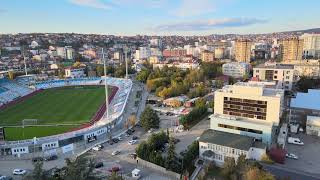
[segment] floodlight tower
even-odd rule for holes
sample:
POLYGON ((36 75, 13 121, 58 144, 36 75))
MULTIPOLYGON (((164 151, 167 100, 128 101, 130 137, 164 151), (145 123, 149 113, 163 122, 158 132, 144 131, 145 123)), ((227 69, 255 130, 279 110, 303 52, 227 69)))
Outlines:
POLYGON ((125 53, 125 60, 126 70, 126 74, 125 78, 128 79, 128 62, 127 57, 128 49, 125 45, 124 49, 125 53))
POLYGON ((25 50, 23 46, 22 47, 22 54, 24 62, 25 75, 28 75, 27 70, 26 60, 24 50, 25 50))
POLYGON ((109 106, 108 108, 109 104, 108 89, 107 81, 106 68, 106 61, 104 52, 104 48, 102 48, 102 57, 104 64, 104 76, 105 90, 106 106, 106 111, 107 121, 109 118, 109 106))

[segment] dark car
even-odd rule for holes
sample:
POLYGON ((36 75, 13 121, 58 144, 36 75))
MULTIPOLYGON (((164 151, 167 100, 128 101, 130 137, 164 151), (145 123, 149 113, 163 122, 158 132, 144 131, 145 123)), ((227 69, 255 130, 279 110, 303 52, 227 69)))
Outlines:
POLYGON ((58 156, 56 155, 53 155, 49 156, 43 159, 46 161, 50 161, 58 159, 58 156))
POLYGON ((119 139, 115 138, 114 138, 111 140, 115 143, 118 143, 119 141, 119 139))
POLYGON ((180 139, 174 139, 174 144, 176 144, 180 142, 180 139))
POLYGON ((32 157, 32 162, 36 163, 34 162, 40 162, 44 160, 42 157, 34 157, 33 159, 32 157))
POLYGON ((109 140, 106 142, 110 145, 113 145, 115 143, 111 140, 109 140))
POLYGON ((139 138, 137 136, 133 136, 132 139, 133 140, 137 140, 139 138))
POLYGON ((95 164, 95 168, 100 168, 104 166, 103 162, 99 162, 95 164))

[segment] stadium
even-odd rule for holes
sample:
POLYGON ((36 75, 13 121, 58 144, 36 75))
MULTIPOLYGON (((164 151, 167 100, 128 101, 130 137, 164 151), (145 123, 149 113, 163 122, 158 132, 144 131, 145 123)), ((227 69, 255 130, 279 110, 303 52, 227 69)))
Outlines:
POLYGON ((0 138, 0 154, 5 155, 26 156, 31 153, 37 153, 41 155, 65 153, 74 152, 76 148, 106 137, 111 130, 122 121, 122 115, 129 95, 132 87, 132 81, 127 79, 108 78, 86 78, 59 80, 54 80, 39 82, 29 85, 25 83, 16 81, 11 81, 4 78, 0 80, 0 126, 2 130, 2 142, 0 138), (105 80, 108 85, 108 90, 105 89, 105 80), (106 91, 108 92, 108 100, 106 97, 106 91))

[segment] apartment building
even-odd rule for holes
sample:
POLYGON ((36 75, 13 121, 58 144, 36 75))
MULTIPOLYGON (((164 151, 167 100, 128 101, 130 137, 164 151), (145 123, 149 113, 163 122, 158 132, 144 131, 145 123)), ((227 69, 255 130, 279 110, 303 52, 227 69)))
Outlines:
POLYGON ((236 78, 240 78, 244 77, 244 76, 249 74, 250 70, 250 65, 249 63, 239 62, 229 62, 231 63, 226 63, 222 65, 222 71, 224 75, 230 76, 236 78))
POLYGON ((301 39, 303 39, 303 54, 305 58, 310 58, 308 57, 319 59, 320 57, 320 34, 314 34, 316 33, 310 34, 311 33, 306 33, 301 36, 301 39))
POLYGON ((297 76, 302 76, 314 78, 319 78, 320 76, 320 60, 309 60, 305 61, 302 61, 294 64, 294 69, 297 76))
POLYGON ((289 39, 284 39, 280 40, 280 47, 281 57, 282 61, 287 62, 296 61, 300 61, 302 60, 303 52, 304 41, 303 39, 295 38, 287 38, 289 39))
POLYGON ((214 52, 208 51, 209 50, 205 50, 201 52, 201 60, 204 62, 213 62, 215 60, 215 56, 214 52))
POLYGON ((253 68, 253 77, 263 81, 275 81, 277 85, 276 84, 276 88, 278 88, 286 90, 291 90, 294 84, 297 80, 296 74, 295 72, 294 65, 286 64, 280 64, 272 63, 274 64, 269 64, 265 63, 267 64, 263 64, 256 66, 258 67, 253 68))
POLYGON ((215 93, 215 103, 214 110, 215 114, 211 116, 211 120, 210 125, 211 129, 249 136, 262 140, 265 144, 270 144, 275 127, 278 126, 280 117, 281 117, 284 106, 284 91, 280 89, 267 88, 265 85, 256 83, 244 83, 240 82, 233 85, 224 86, 223 89, 217 90, 215 93))
POLYGON ((235 60, 239 62, 245 62, 249 63, 251 58, 251 46, 254 44, 251 41, 247 40, 238 40, 236 41, 235 42, 235 60))

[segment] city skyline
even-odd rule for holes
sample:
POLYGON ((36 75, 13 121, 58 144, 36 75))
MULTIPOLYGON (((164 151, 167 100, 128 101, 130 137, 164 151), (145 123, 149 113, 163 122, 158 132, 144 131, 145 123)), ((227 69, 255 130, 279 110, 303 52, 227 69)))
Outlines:
POLYGON ((280 32, 294 30, 300 30, 320 27, 320 22, 316 21, 317 13, 320 2, 312 0, 313 5, 308 7, 308 11, 303 11, 303 16, 297 16, 306 3, 301 0, 295 0, 291 1, 287 0, 280 1, 272 0, 260 2, 245 0, 227 0, 222 2, 215 0, 179 0, 175 1, 163 0, 139 0, 135 1, 125 0, 62 0, 41 2, 37 0, 20 1, 18 0, 3 0, 0 9, 0 19, 2 26, 0 33, 72 33, 85 33, 123 35, 134 35, 138 34, 155 35, 201 35, 234 33, 239 34, 280 32))

